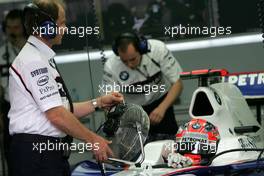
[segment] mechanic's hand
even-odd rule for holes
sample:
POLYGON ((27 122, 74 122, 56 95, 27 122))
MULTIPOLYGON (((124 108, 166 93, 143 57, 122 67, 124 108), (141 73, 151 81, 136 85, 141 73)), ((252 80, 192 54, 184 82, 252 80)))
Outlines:
POLYGON ((165 112, 164 108, 163 108, 158 107, 154 109, 150 114, 150 116, 149 114, 151 124, 156 125, 154 124, 159 124, 164 117, 166 110, 165 112))
POLYGON ((108 109, 115 105, 116 104, 120 103, 124 101, 124 98, 122 94, 117 92, 112 92, 112 93, 102 96, 98 98, 99 107, 104 109, 108 109))
POLYGON ((98 161, 103 162, 101 161, 106 161, 109 157, 113 157, 114 156, 112 151, 108 145, 109 144, 111 144, 111 141, 109 141, 101 137, 102 136, 95 135, 93 139, 92 138, 93 148, 93 152, 96 159, 98 161))
POLYGON ((192 165, 192 160, 188 157, 182 156, 181 154, 177 153, 170 153, 168 156, 167 161, 168 159, 168 167, 179 168, 184 168, 192 165))

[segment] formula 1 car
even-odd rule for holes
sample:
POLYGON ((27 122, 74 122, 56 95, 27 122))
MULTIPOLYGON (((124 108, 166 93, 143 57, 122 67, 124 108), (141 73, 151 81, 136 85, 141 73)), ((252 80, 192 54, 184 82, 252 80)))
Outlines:
MULTIPOLYGON (((225 77, 229 74, 224 70, 202 70, 182 73, 182 79, 188 79, 199 78, 199 86, 193 93, 189 111, 190 118, 205 121, 216 126, 220 137, 217 143, 216 152, 208 158, 206 162, 199 165, 192 165, 182 168, 173 168, 168 166, 163 157, 164 147, 169 143, 174 144, 175 141, 165 140, 152 142, 145 145, 142 149, 142 153, 135 162, 119 160, 114 161, 124 164, 117 165, 113 163, 109 164, 104 164, 103 167, 92 161, 84 161, 80 163, 73 169, 72 176, 103 175, 126 176, 169 176, 176 175, 195 176, 218 175, 257 175, 264 175, 264 160, 263 156, 264 150, 264 130, 253 115, 244 97, 238 87, 233 84, 225 82, 225 77)), ((192 125, 193 129, 197 129, 197 125, 192 125)))

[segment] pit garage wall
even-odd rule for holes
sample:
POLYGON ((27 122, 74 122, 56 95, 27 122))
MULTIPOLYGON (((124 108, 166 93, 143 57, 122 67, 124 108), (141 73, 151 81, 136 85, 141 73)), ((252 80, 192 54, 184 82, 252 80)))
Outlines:
MULTIPOLYGON (((174 55, 178 60, 184 71, 189 71, 197 69, 215 68, 224 68, 231 72, 251 72, 264 70, 264 45, 260 43, 252 43, 254 44, 249 44, 202 49, 190 50, 173 52, 174 55)), ((59 65, 60 70, 74 100, 80 100, 80 101, 93 98, 93 95, 98 96, 99 85, 101 81, 103 67, 100 60, 93 60, 90 62, 92 75, 92 82, 91 82, 90 78, 88 61, 72 63, 62 64, 59 65), (73 89, 76 89, 77 95, 74 93, 73 89), (93 90, 91 87, 93 82, 93 90)), ((184 83, 184 90, 180 98, 180 102, 175 106, 176 117, 179 124, 181 124, 189 119, 188 108, 193 92, 197 86, 197 80, 186 80, 184 83)), ((92 116, 96 118, 85 119, 84 123, 93 130, 99 126, 104 120, 104 115, 101 111, 92 116)))

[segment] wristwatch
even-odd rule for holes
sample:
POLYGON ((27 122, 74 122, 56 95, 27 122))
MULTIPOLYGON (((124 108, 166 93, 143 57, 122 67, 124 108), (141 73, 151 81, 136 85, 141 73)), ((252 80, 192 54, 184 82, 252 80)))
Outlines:
POLYGON ((91 102, 95 110, 98 110, 98 106, 97 99, 92 99, 91 102))

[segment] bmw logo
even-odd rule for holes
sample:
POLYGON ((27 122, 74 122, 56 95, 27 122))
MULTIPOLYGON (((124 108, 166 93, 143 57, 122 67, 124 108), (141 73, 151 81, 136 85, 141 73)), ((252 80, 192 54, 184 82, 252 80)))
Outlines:
POLYGON ((194 123, 192 126, 193 129, 199 129, 201 127, 200 123, 194 123))
POLYGON ((123 71, 121 72, 120 72, 119 76, 121 80, 125 81, 126 80, 129 78, 129 73, 127 71, 123 71))

